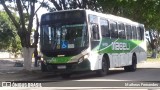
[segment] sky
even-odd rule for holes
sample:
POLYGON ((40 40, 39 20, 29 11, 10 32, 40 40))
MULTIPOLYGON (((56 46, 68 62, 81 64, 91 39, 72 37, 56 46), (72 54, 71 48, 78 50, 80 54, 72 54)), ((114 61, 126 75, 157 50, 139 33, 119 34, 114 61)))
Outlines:
MULTIPOLYGON (((39 20, 40 22, 41 15, 48 12, 45 8, 40 8, 38 12, 37 12, 39 20)), ((36 23, 36 19, 34 19, 33 29, 34 28, 36 28, 36 24, 34 23, 36 23)))

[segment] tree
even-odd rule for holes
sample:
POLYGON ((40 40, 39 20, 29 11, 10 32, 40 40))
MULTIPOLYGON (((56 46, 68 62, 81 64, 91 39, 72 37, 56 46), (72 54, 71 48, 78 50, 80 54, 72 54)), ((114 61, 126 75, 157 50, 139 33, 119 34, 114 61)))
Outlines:
POLYGON ((7 17, 5 12, 0 12, 0 50, 4 49, 7 50, 8 50, 11 45, 12 42, 10 41, 13 39, 14 35, 14 33, 12 29, 14 29, 13 25, 12 27, 10 21, 8 19, 8 17, 7 17))
POLYGON ((110 13, 116 15, 123 16, 121 17, 126 17, 133 20, 138 22, 143 23, 148 27, 146 28, 158 28, 160 27, 159 24, 160 21, 159 20, 160 18, 158 17, 160 13, 159 9, 160 5, 160 0, 97 0, 99 5, 102 6, 102 12, 105 13, 110 13))
MULTIPOLYGON (((6 12, 2 11, 0 11, 0 50, 3 50, 13 52, 16 56, 16 52, 17 53, 19 52, 21 48, 20 44, 20 40, 17 34, 14 26, 11 22, 11 21, 8 16, 6 12)), ((15 14, 14 16, 16 17, 15 14)))
POLYGON ((43 4, 45 8, 46 7, 51 11, 61 10, 74 9, 90 9, 95 11, 99 11, 101 9, 97 2, 97 0, 50 0, 48 1, 50 2, 43 4), (50 6, 50 8, 48 3, 51 2, 49 3, 52 3, 53 6, 50 6))
MULTIPOLYGON (((34 17, 35 17, 37 12, 40 8, 43 5, 40 5, 36 10, 35 5, 37 2, 37 0, 1 0, 0 2, 6 12, 13 23, 20 38, 21 42, 22 49, 23 53, 24 61, 24 69, 27 70, 31 70, 32 55, 34 51, 35 47, 37 43, 36 40, 32 43, 30 38, 32 29, 33 27, 33 23, 34 17), (18 14, 19 18, 19 20, 16 20, 13 14, 11 9, 9 7, 10 6, 14 7, 18 14), (9 4, 9 5, 7 8, 7 4, 9 4)), ((44 2, 44 1, 45 0, 41 1, 44 2)), ((35 32, 38 33, 38 32, 39 31, 35 32)), ((37 35, 39 34, 34 34, 37 35)))

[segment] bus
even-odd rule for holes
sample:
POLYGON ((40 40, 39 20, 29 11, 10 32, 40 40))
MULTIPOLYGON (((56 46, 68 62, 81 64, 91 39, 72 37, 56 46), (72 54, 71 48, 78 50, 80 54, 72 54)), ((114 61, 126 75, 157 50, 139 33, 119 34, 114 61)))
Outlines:
POLYGON ((147 47, 146 49, 145 30, 144 25, 126 18, 113 15, 109 14, 105 14, 89 10, 83 10, 67 10, 57 11, 49 13, 44 14, 41 16, 40 33, 40 50, 43 55, 43 59, 41 65, 41 70, 45 72, 47 71, 52 72, 58 73, 64 78, 70 77, 73 73, 77 72, 86 71, 95 71, 98 76, 104 76, 108 74, 110 68, 114 68, 121 67, 126 71, 135 71, 137 67, 137 63, 146 60, 147 55, 146 53, 147 47))

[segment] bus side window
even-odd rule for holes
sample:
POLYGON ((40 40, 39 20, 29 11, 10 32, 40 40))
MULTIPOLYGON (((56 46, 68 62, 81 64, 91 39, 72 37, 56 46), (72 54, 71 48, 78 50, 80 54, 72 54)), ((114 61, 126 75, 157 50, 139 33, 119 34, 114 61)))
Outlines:
POLYGON ((132 26, 133 34, 133 39, 135 39, 136 41, 137 37, 137 31, 135 26, 132 26))
POLYGON ((141 40, 144 40, 144 27, 140 27, 140 32, 141 40))
POLYGON ((110 28, 111 34, 111 38, 118 38, 118 31, 116 26, 116 22, 110 21, 110 28))
POLYGON ((99 40, 100 39, 99 35, 99 31, 98 26, 97 24, 92 24, 91 26, 92 38, 94 40, 99 40))
POLYGON ((140 40, 141 40, 141 38, 140 27, 137 27, 137 39, 140 40))
POLYGON ((127 39, 132 39, 132 33, 131 26, 130 25, 126 25, 126 29, 127 39))
POLYGON ((119 38, 121 38, 125 39, 126 38, 125 35, 125 28, 123 23, 119 23, 118 26, 119 38))
POLYGON ((137 27, 137 35, 139 40, 144 40, 144 28, 142 27, 137 27))
POLYGON ((110 37, 109 27, 108 22, 108 21, 104 19, 100 19, 100 24, 102 37, 110 37))

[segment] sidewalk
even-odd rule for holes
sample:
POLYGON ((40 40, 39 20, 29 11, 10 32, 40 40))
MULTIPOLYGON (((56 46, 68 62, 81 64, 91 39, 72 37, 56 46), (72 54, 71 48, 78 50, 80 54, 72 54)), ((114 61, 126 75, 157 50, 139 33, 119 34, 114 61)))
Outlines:
MULTIPOLYGON (((15 64, 16 62, 23 63, 23 58, 5 58, 7 59, 3 58, 0 58, 0 74, 12 73, 16 73, 22 71, 23 69, 23 67, 21 66, 17 67, 19 66, 15 66, 15 64)), ((32 70, 40 70, 40 67, 34 67, 34 59, 32 59, 32 70)))

